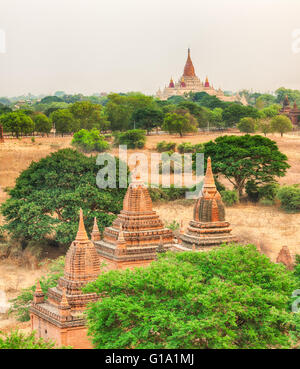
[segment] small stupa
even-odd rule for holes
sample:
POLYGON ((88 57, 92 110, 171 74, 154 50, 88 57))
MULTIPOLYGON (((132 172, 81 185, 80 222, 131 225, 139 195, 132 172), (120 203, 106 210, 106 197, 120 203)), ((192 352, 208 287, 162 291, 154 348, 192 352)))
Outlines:
POLYGON ((204 180, 204 184, 201 197, 197 199, 194 208, 193 220, 190 221, 186 231, 180 234, 180 237, 182 245, 190 249, 199 249, 206 250, 210 248, 218 246, 224 243, 229 243, 237 241, 237 240, 231 233, 230 223, 225 220, 225 208, 220 194, 217 190, 214 179, 211 164, 210 156, 207 161, 207 165, 206 174, 204 180))

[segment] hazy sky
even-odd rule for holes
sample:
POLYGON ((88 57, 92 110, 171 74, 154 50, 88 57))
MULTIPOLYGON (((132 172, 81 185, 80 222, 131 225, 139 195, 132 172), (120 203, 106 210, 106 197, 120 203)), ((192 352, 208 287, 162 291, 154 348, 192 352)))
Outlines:
POLYGON ((243 88, 265 91, 274 90, 281 86, 300 89, 300 0, 104 0, 0 0, 0 29, 6 32, 6 53, 0 53, 0 96, 12 96, 30 92, 34 94, 53 93, 58 90, 74 93, 91 94, 97 92, 140 91, 146 93, 153 93, 168 82, 171 76, 176 80, 181 76, 189 47, 197 75, 203 80, 207 74, 214 87, 229 90, 237 90, 243 88), (292 50, 292 32, 298 33, 298 49, 292 50))

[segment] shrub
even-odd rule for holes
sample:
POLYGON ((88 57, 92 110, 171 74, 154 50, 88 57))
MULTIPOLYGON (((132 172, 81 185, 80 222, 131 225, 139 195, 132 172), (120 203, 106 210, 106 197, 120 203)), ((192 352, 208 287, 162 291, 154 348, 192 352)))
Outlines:
POLYGON ((166 223, 165 227, 173 231, 175 231, 179 229, 180 227, 179 221, 178 223, 176 220, 171 221, 173 222, 167 223, 166 223))
POLYGON ((185 194, 189 189, 185 187, 177 188, 174 187, 174 185, 170 185, 170 188, 163 188, 161 185, 157 188, 149 188, 149 193, 151 198, 153 202, 158 201, 164 200, 167 201, 171 201, 185 198, 185 194))
POLYGON ((146 138, 146 131, 139 129, 132 129, 134 130, 129 130, 125 132, 117 133, 114 134, 114 144, 115 146, 122 145, 127 145, 128 150, 129 149, 142 148, 145 146, 146 138))
POLYGON ((289 307, 291 293, 299 286, 295 276, 282 265, 271 262, 268 257, 257 252, 255 245, 228 245, 209 252, 187 252, 177 253, 167 252, 161 256, 147 268, 138 268, 134 270, 112 271, 100 275, 96 281, 89 284, 83 289, 87 293, 97 293, 102 299, 90 305, 87 311, 87 325, 95 347, 104 349, 108 348, 163 349, 236 349, 291 348, 291 331, 297 333, 291 323, 293 315, 289 307))
POLYGON ((95 129, 93 129, 89 131, 85 129, 81 129, 81 130, 75 133, 72 140, 71 144, 76 147, 87 153, 94 151, 101 152, 108 150, 110 146, 103 136, 101 135, 99 130, 95 129))
MULTIPOLYGON (((33 332, 28 335, 22 333, 17 330, 8 333, 4 333, 0 331, 0 349, 54 349, 58 347, 55 347, 55 343, 51 341, 45 341, 44 339, 35 337, 35 332, 33 332)), ((72 348, 70 347, 60 347, 58 349, 66 348, 72 348)))
POLYGON ((173 142, 159 141, 156 146, 156 150, 159 152, 174 151, 175 151, 176 145, 177 144, 173 142))
POLYGON ((274 201, 270 199, 264 198, 263 198, 259 200, 259 203, 264 206, 270 206, 274 205, 274 201))
POLYGON ((192 143, 188 142, 184 143, 180 143, 182 144, 178 145, 178 152, 182 154, 185 153, 193 153, 195 152, 195 148, 193 144, 192 146, 192 143))
POLYGON ((238 192, 234 190, 224 190, 226 191, 221 191, 222 200, 226 206, 231 206, 239 202, 239 199, 238 192))
POLYGON ((279 189, 277 193, 277 197, 280 201, 281 203, 281 207, 288 212, 299 212, 300 210, 300 190, 299 185, 294 185, 292 186, 284 186, 279 189))

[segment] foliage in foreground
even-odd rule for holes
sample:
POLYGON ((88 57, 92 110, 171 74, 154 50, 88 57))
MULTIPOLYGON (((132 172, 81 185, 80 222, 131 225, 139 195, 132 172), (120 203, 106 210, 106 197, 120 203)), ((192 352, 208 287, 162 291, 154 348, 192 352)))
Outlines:
POLYGON ((281 206, 285 211, 290 212, 299 212, 300 210, 300 189, 299 185, 293 185, 291 186, 283 186, 278 190, 277 195, 277 196, 281 203, 281 206))
POLYGON ((110 147, 110 146, 103 136, 99 133, 101 132, 95 128, 91 130, 82 129, 74 134, 71 144, 76 147, 82 150, 83 152, 88 153, 93 151, 102 152, 107 151, 110 147))
POLYGON ((6 223, 4 227, 13 237, 27 243, 31 240, 53 239, 59 244, 70 244, 74 239, 77 231, 79 208, 83 209, 85 224, 89 233, 92 227, 94 217, 96 216, 101 230, 110 225, 122 208, 122 203, 126 190, 118 188, 119 182, 118 175, 119 160, 116 158, 116 180, 117 188, 98 189, 96 182, 97 173, 105 165, 97 165, 95 157, 87 157, 73 149, 63 149, 51 154, 37 162, 32 162, 28 168, 22 172, 16 180, 16 186, 9 191, 10 198, 1 206, 1 211, 5 218, 6 223))
POLYGON ((96 292, 102 296, 102 300, 92 304, 87 312, 88 328, 96 348, 147 348, 156 349, 167 348, 172 349, 187 348, 287 348, 292 346, 291 332, 298 337, 289 304, 292 291, 297 288, 297 281, 291 272, 287 271, 283 265, 274 264, 265 256, 258 253, 253 245, 244 246, 232 245, 208 252, 167 253, 147 268, 121 271, 111 271, 100 276, 97 281, 85 287, 85 292, 96 292))
POLYGON ((50 341, 46 341, 41 338, 35 338, 34 332, 27 335, 16 330, 9 333, 4 333, 0 331, 0 349, 49 349, 60 348, 58 349, 67 348, 71 347, 55 347, 54 342, 50 341))
MULTIPOLYGON (((14 299, 11 300, 12 305, 10 309, 10 313, 16 314, 19 321, 26 321, 30 320, 29 312, 29 308, 33 299, 33 295, 36 288, 36 284, 27 288, 23 289, 19 295, 14 299)), ((59 278, 64 275, 64 266, 65 258, 62 256, 54 260, 50 263, 48 267, 49 271, 46 276, 44 276, 40 279, 40 283, 41 287, 46 299, 47 299, 48 289, 56 286, 59 278)))

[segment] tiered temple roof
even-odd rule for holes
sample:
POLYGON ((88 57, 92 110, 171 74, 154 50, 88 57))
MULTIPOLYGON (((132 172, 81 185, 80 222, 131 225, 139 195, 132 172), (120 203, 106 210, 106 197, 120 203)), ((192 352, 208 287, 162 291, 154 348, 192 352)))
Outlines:
POLYGON ((218 246, 224 243, 230 243, 236 241, 236 238, 231 233, 230 223, 225 220, 225 208, 220 195, 216 187, 211 166, 211 159, 208 157, 207 164, 207 168, 202 191, 202 196, 195 202, 193 220, 190 221, 188 226, 186 232, 180 235, 183 246, 192 249, 194 244, 196 249, 206 249, 209 247, 213 247, 218 246))
POLYGON ((111 261, 115 268, 119 268, 142 265, 156 259, 156 253, 161 242, 166 250, 173 244, 173 235, 172 231, 164 227, 162 222, 157 214, 152 208, 152 202, 147 187, 138 176, 129 186, 123 201, 123 209, 110 227, 105 228, 103 240, 94 242, 94 244, 100 257, 107 261, 111 261))
POLYGON ((186 77, 196 77, 195 71, 194 68, 190 55, 190 48, 188 48, 188 55, 187 60, 185 65, 184 70, 183 76, 186 77))

